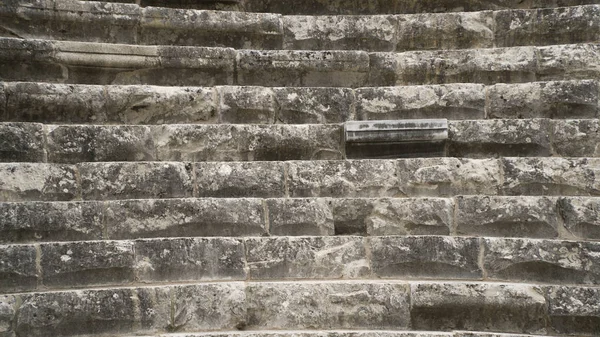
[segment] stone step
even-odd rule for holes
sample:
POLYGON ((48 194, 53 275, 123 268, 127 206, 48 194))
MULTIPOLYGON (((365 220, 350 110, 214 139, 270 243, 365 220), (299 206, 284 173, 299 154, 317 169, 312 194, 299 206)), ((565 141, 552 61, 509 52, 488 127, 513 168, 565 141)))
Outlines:
POLYGON ((212 332, 246 329, 253 330, 287 330, 356 329, 452 331, 461 330, 515 333, 549 333, 585 335, 594 335, 600 318, 600 289, 589 287, 494 283, 446 282, 352 281, 233 282, 79 290, 2 295, 0 305, 3 309, 0 326, 10 335, 37 337, 47 336, 153 334, 171 332, 212 332))
POLYGON ((481 48, 582 43, 599 41, 600 33, 600 6, 593 5, 544 9, 422 14, 415 15, 311 16, 282 15, 218 11, 183 10, 153 7, 143 8, 128 4, 99 4, 95 2, 66 2, 55 3, 25 4, 18 6, 6 4, 0 6, 1 27, 5 36, 29 39, 68 40, 94 42, 151 45, 172 45, 218 47, 231 47, 239 49, 334 50, 405 51, 416 50, 481 48))
POLYGON ((557 241, 547 240, 436 236, 331 237, 308 237, 194 238, 166 238, 129 241, 87 241, 17 245, 0 245, 0 255, 6 262, 0 268, 0 291, 6 293, 111 286, 131 286, 137 284, 157 284, 182 282, 315 280, 374 280, 383 279, 406 280, 458 280, 600 285, 600 242, 557 241))
POLYGON ((591 119, 600 117, 600 86, 597 80, 575 80, 510 84, 499 84, 488 86, 477 84, 455 84, 396 87, 344 88, 243 87, 233 86, 197 87, 118 86, 78 85, 26 82, 10 82, 0 83, 0 120, 15 122, 33 122, 67 124, 166 124, 189 123, 270 124, 339 123, 356 120, 380 120, 445 118, 450 120, 477 119, 550 118, 591 119))
POLYGON ((179 86, 249 85, 300 87, 349 87, 463 83, 468 82, 488 84, 560 80, 598 79, 600 49, 598 44, 557 45, 542 47, 520 47, 433 51, 412 51, 404 53, 351 51, 291 51, 287 50, 265 51, 210 47, 156 46, 126 45, 82 42, 0 38, 0 79, 6 81, 34 81, 79 84, 139 84, 179 86))
POLYGON ((247 332, 239 331, 203 333, 186 333, 162 334, 151 336, 135 336, 138 337, 276 337, 280 336, 285 337, 534 337, 543 335, 492 333, 467 331, 442 332, 420 331, 389 331, 367 330, 345 330, 341 331, 329 330, 321 330, 317 332, 308 330, 302 331, 263 330, 259 331, 253 331, 247 332))
MULTIPOLYGON (((344 141, 344 124, 260 125, 221 124, 217 125, 167 124, 154 126, 126 125, 48 125, 33 123, 10 123, 0 123, 0 162, 39 162, 62 163, 128 161, 268 161, 305 160, 338 160, 346 158, 360 159, 362 155, 346 150, 350 145, 344 141)), ((570 120, 528 119, 498 119, 494 120, 465 120, 448 122, 447 156, 464 158, 480 158, 506 156, 539 157, 554 155, 566 157, 600 157, 600 119, 570 120)), ((411 144, 398 143, 389 147, 400 149, 410 157, 411 144)))

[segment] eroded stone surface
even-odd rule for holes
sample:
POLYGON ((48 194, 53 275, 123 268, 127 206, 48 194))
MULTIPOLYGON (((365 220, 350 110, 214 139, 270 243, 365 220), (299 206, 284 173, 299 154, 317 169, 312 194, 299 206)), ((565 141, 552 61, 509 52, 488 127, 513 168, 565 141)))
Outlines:
POLYGON ((565 45, 560 45, 538 48, 538 73, 537 80, 550 81, 550 80, 581 79, 593 79, 598 77, 600 68, 598 65, 600 58, 600 45, 594 44, 567 44, 565 45))
POLYGON ((600 157, 600 122, 597 118, 592 120, 578 120, 556 121, 552 121, 554 128, 553 146, 556 152, 559 156, 570 157, 600 157))
POLYGON ((0 123, 0 162, 44 162, 46 158, 45 144, 43 127, 41 124, 25 123, 0 123))
POLYGON ((593 335, 597 333, 600 322, 600 293, 597 288, 591 288, 560 286, 546 288, 546 297, 549 304, 550 325, 553 332, 564 334, 572 334, 593 335))
POLYGON ((197 190, 197 196, 203 197, 284 197, 286 194, 284 171, 284 164, 280 162, 246 162, 216 163, 207 162, 205 163, 195 163, 197 190))
POLYGON ((271 124, 275 123, 277 109, 273 90, 269 88, 259 87, 242 87, 227 86, 218 88, 219 96, 219 117, 221 123, 241 124, 245 123, 264 124, 271 124))
POLYGON ((12 163, 0 163, 0 200, 5 201, 28 201, 43 200, 50 201, 54 200, 59 201, 66 201, 74 199, 79 195, 79 184, 76 178, 76 167, 68 165, 44 164, 12 163))
POLYGON ((269 214, 269 233, 273 235, 291 236, 304 235, 321 235, 325 236, 334 234, 334 227, 331 201, 326 199, 271 199, 266 201, 269 214))
POLYGON ((273 88, 277 104, 279 108, 278 115, 278 120, 283 123, 290 124, 315 123, 338 123, 353 119, 354 99, 354 94, 351 90, 344 88, 325 88, 321 87, 303 88, 292 88, 284 87, 282 88, 273 88))
POLYGON ((38 284, 39 274, 36 265, 36 248, 32 245, 8 245, 4 246, 0 246, 0 290, 4 293, 26 291, 30 291, 36 289, 38 284))
POLYGON ((570 234, 574 235, 579 238, 583 239, 600 240, 600 198, 590 198, 572 197, 570 198, 560 198, 558 202, 558 206, 566 228, 570 234))
POLYGON ((15 333, 14 331, 16 322, 15 318, 16 318, 17 297, 12 295, 0 295, 0 333, 7 337, 15 337, 15 333))

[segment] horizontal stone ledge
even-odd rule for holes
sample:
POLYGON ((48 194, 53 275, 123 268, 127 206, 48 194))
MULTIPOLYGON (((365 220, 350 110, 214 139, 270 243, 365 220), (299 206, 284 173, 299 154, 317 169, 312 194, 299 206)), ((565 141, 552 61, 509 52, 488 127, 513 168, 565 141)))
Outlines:
POLYGON ((492 333, 467 331, 447 332, 415 331, 391 331, 369 330, 343 330, 339 331, 331 330, 322 330, 318 332, 306 330, 304 331, 292 330, 288 331, 284 330, 262 330, 249 332, 231 331, 216 332, 208 333, 204 332, 200 333, 172 334, 161 334, 152 337, 278 337, 276 336, 291 337, 527 337, 536 336, 543 337, 543 335, 492 333))

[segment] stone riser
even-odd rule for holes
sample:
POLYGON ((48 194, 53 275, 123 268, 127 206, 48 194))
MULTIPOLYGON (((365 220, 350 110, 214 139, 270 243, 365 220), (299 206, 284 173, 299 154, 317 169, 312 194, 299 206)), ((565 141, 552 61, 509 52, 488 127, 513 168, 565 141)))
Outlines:
POLYGON ((277 331, 261 330, 259 331, 243 332, 239 331, 231 332, 224 332, 202 333, 163 334, 151 336, 135 336, 138 337, 534 337, 542 335, 530 335, 493 333, 461 331, 450 332, 396 331, 354 330, 333 331, 331 330, 320 330, 319 332, 303 331, 304 332, 295 331, 275 330, 277 331))
POLYGON ((600 49, 598 44, 559 45, 544 47, 523 47, 438 51, 422 51, 398 53, 369 53, 362 51, 275 51, 237 50, 226 48, 159 46, 139 46, 63 41, 27 40, 0 37, 0 79, 6 81, 34 81, 78 84, 141 84, 187 86, 250 85, 300 87, 304 86, 339 87, 384 86, 459 83, 469 82, 489 84, 560 80, 595 79, 599 76, 600 49))
POLYGON ((526 333, 547 333, 589 335, 595 334, 599 318, 598 305, 600 292, 598 288, 491 283, 367 281, 295 282, 238 282, 72 291, 10 295, 3 295, 0 304, 3 310, 0 319, 9 334, 13 331, 19 336, 65 336, 103 333, 107 334, 148 333, 248 329, 253 330, 310 329, 359 329, 447 331, 460 330, 526 333))
POLYGON ((497 118, 509 119, 516 118, 600 118, 600 87, 597 80, 541 82, 519 84, 500 84, 489 86, 478 84, 457 84, 422 86, 358 88, 296 88, 238 87, 234 86, 210 87, 103 86, 8 82, 0 84, 0 120, 17 122, 116 124, 163 124, 182 123, 271 124, 338 123, 356 120, 374 120, 446 118, 451 120, 497 118))
POLYGON ((25 6, 16 8, 6 5, 0 8, 1 29, 5 30, 4 36, 11 37, 148 45, 178 45, 216 47, 231 47, 239 49, 330 50, 406 51, 415 50, 482 48, 582 43, 598 41, 600 37, 600 6, 567 7, 551 9, 491 11, 482 12, 377 16, 288 16, 233 12, 178 10, 151 7, 145 9, 129 5, 103 5, 84 3, 73 4, 68 3, 55 6, 40 8, 25 6), (33 27, 31 21, 37 22, 33 27))

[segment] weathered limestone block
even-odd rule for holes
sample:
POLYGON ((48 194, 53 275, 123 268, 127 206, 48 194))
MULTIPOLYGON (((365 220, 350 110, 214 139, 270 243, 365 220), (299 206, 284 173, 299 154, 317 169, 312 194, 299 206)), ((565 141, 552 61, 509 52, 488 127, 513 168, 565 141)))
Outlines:
POLYGON ((137 300, 139 304, 140 326, 141 330, 136 331, 136 335, 142 334, 147 331, 148 335, 157 331, 172 331, 173 327, 172 322, 172 299, 171 295, 174 290, 170 287, 145 287, 145 288, 136 288, 137 300))
POLYGON ((16 316, 16 309, 17 305, 18 297, 11 295, 0 295, 0 335, 4 337, 16 337, 14 330, 16 322, 15 320, 16 316))
POLYGON ((99 161, 155 161, 155 148, 150 127, 146 126, 122 126, 75 125, 53 126, 46 126, 48 146, 48 158, 49 162, 68 163, 73 163, 99 161))
POLYGON ((369 58, 367 52, 357 51, 266 51, 240 50, 237 55, 237 72, 238 84, 243 85, 283 86, 302 87, 310 86, 319 87, 356 87, 365 85, 369 70, 369 58))
POLYGON ((600 240, 600 198, 567 197, 558 199, 558 207, 566 228, 570 234, 582 239, 600 240))
POLYGON ((551 331, 557 333, 575 335, 593 335, 597 334, 600 323, 600 292, 598 288, 571 287, 565 286, 556 286, 546 288, 546 297, 549 304, 549 310, 551 331))
POLYGON ((449 119, 476 119, 485 117, 485 107, 486 101, 485 86, 478 84, 450 84, 448 85, 390 87, 362 88, 356 90, 356 114, 358 120, 379 120, 444 118, 449 119))
POLYGON ((600 195, 600 161, 594 158, 574 159, 552 157, 548 158, 502 158, 502 163, 504 174, 504 183, 501 191, 506 195, 600 195))
POLYGON ((40 276, 36 266, 36 247, 33 245, 4 245, 0 247, 0 291, 4 293, 30 291, 37 288, 40 276))
POLYGON ((134 248, 132 242, 126 241, 84 241, 80 242, 58 243, 41 244, 41 267, 43 275, 43 285, 51 288, 62 288, 112 284, 126 284, 134 281, 134 248))
POLYGON ((23 202, 21 203, 0 203, 0 242, 6 242, 57 241, 96 240, 102 239, 102 203, 92 202, 23 202))
MULTIPOLYGON (((243 0, 220 0, 216 2, 212 0, 142 0, 140 2, 143 7, 151 6, 162 7, 167 7, 189 9, 208 9, 212 10, 235 11, 244 11, 243 0)), ((110 0, 113 1, 124 1, 128 2, 133 0, 110 0)))
POLYGON ((342 199, 337 198, 330 200, 333 204, 333 215, 336 235, 369 235, 373 236, 394 235, 449 235, 450 231, 453 226, 453 217, 454 203, 452 199, 432 198, 372 199, 342 199))
POLYGON ((272 197, 274 198, 286 196, 286 190, 284 172, 284 163, 280 162, 206 162, 202 163, 195 163, 197 194, 200 197, 223 197, 227 198, 238 197, 272 197))
POLYGON ((173 290, 174 302, 172 315, 173 320, 168 330, 175 331, 223 330, 229 330, 242 329, 246 326, 247 306, 245 287, 244 283, 240 282, 230 282, 226 283, 205 284, 185 286, 176 286, 173 290))
POLYGON ((496 331, 530 333, 544 331, 548 317, 547 303, 541 289, 535 286, 525 285, 458 283, 416 283, 411 285, 411 320, 413 329, 432 330, 453 330, 460 329, 480 331, 496 331))
MULTIPOLYGON (((186 334, 186 337, 461 337, 464 335, 456 336, 452 333, 436 332, 415 332, 393 331, 357 331, 356 330, 347 332, 339 331, 315 332, 291 332, 281 331, 276 333, 271 331, 271 333, 263 331, 254 333, 252 332, 239 332, 217 333, 204 333, 186 334)), ((498 337, 525 337, 524 335, 520 336, 514 335, 509 336, 491 335, 483 335, 481 336, 498 337)), ((473 335, 469 334, 470 337, 479 337, 479 335, 473 335)))
POLYGON ((554 125, 547 119, 533 119, 521 120, 507 119, 505 120, 484 120, 452 121, 448 123, 449 143, 448 155, 452 157, 470 157, 481 158, 511 156, 549 156, 552 151, 550 137, 554 125))
POLYGON ((441 158, 428 158, 424 159, 410 159, 398 160, 397 172, 400 192, 408 196, 451 196, 463 194, 477 194, 496 195, 500 182, 500 172, 499 161, 492 159, 469 159, 441 158))
POLYGON ((556 207, 556 199, 544 197, 529 197, 525 196, 513 197, 477 196, 461 196, 456 199, 456 223, 458 235, 469 235, 503 237, 557 238, 560 231, 559 217, 556 207))
POLYGON ((494 46, 493 13, 492 11, 483 12, 463 13, 451 13, 404 15, 395 16, 398 20, 397 51, 444 49, 490 48, 494 46))
POLYGON ((395 170, 397 162, 389 160, 350 160, 346 161, 305 161, 287 163, 289 194, 292 197, 391 197, 401 195, 398 189, 398 183, 395 170))
POLYGON ((244 248, 244 243, 240 239, 226 238, 168 238, 170 239, 146 240, 139 240, 135 242, 135 265, 138 279, 143 282, 167 281, 171 282, 180 281, 233 280, 242 280, 246 279, 244 248))
POLYGON ((600 157, 600 120, 597 119, 589 120, 578 120, 552 121, 554 131, 553 134, 553 146, 556 152, 559 156, 570 157, 600 157))
POLYGON ((0 123, 0 162, 44 162, 46 158, 45 143, 44 136, 43 125, 30 123, 0 123))
POLYGON ((53 79, 52 81, 65 81, 66 79, 63 69, 59 63, 51 62, 54 51, 53 43, 45 40, 28 40, 12 38, 0 38, 0 77, 5 81, 43 81, 53 79))
POLYGON ((158 160, 219 161, 260 161, 342 159, 342 127, 338 125, 165 125, 153 127, 158 160))
POLYGON ((256 280, 285 279, 349 279, 366 277, 370 276, 370 267, 362 237, 273 237, 271 238, 249 238, 245 240, 246 250, 250 279, 256 280))
POLYGON ((168 162, 129 162, 119 162, 117 163, 84 163, 78 164, 81 177, 82 196, 84 200, 99 200, 155 198, 174 198, 191 197, 193 192, 193 186, 191 174, 192 168, 191 164, 168 162))
POLYGON ((6 92, 8 89, 8 83, 6 83, 0 80, 0 119, 1 117, 3 121, 14 121, 11 119, 9 119, 9 115, 8 102, 8 96, 6 92))
POLYGON ((240 124, 274 124, 277 112, 277 107, 275 101, 274 93, 271 88, 257 87, 222 86, 218 88, 219 102, 219 117, 221 123, 240 124))
POLYGON ((345 88, 303 87, 296 88, 290 87, 283 87, 279 88, 273 88, 277 104, 279 109, 277 119, 284 124, 295 124, 312 123, 316 124, 339 123, 354 119, 354 91, 345 88))
POLYGON ((220 11, 204 11, 150 7, 144 9, 140 27, 139 43, 153 45, 172 45, 222 47, 232 47, 238 49, 280 49, 283 41, 283 32, 280 21, 280 15, 264 13, 251 13, 220 11))
POLYGON ((388 15, 352 16, 286 16, 282 17, 284 32, 283 48, 290 50, 357 50, 390 51, 396 50, 396 37, 397 17, 388 15))
POLYGON ((484 239, 485 253, 483 262, 487 277, 498 280, 523 281, 531 281, 547 283, 588 284, 600 284, 600 243, 584 242, 540 240, 520 239, 505 239, 495 238, 493 239, 484 239))
POLYGON ((289 283, 260 283, 250 284, 247 289, 248 299, 248 327, 252 329, 367 329, 371 328, 380 329, 406 329, 409 324, 409 290, 407 285, 402 283, 317 282, 303 283, 289 283))
POLYGON ((600 77, 600 45, 591 43, 589 44, 571 44, 542 47, 538 47, 538 72, 537 81, 563 80, 568 79, 572 80, 581 79, 594 79, 600 77))
POLYGON ((513 84, 498 84, 488 87, 488 117, 494 118, 594 118, 599 116, 600 87, 597 81, 587 80, 576 80, 572 81, 559 81, 513 84))
POLYGON ((293 15, 338 15, 343 14, 347 15, 366 14, 374 15, 375 14, 390 14, 395 13, 395 8, 397 5, 398 0, 312 0, 305 1, 287 0, 279 0, 275 1, 269 0, 256 0, 248 1, 242 0, 243 6, 245 11, 266 12, 272 12, 293 15))
POLYGON ((5 201, 29 201, 42 200, 51 201, 55 200, 60 201, 67 201, 76 198, 79 194, 79 184, 76 178, 76 167, 68 165, 44 164, 14 163, 0 163, 0 200, 5 201))
POLYGON ((105 219, 108 235, 112 239, 127 239, 161 237, 243 236, 258 236, 266 234, 263 204, 259 199, 167 199, 159 200, 153 199, 151 200, 127 200, 111 201, 106 203, 105 219))
POLYGON ((476 238, 466 238, 435 236, 386 236, 384 237, 372 237, 368 239, 370 246, 373 272, 375 276, 382 278, 439 278, 441 274, 446 279, 482 279, 482 270, 478 262, 480 251, 480 241, 476 238))
POLYGON ((269 228, 270 235, 294 236, 309 235, 318 235, 325 236, 334 234, 334 221, 332 211, 331 201, 327 199, 316 199, 270 199, 266 201, 266 206, 268 210, 269 228))
POLYGON ((505 47, 521 45, 554 45, 597 41, 600 37, 600 8, 595 5, 586 6, 525 10, 509 10, 494 12, 495 26, 495 42, 497 47, 505 47))

